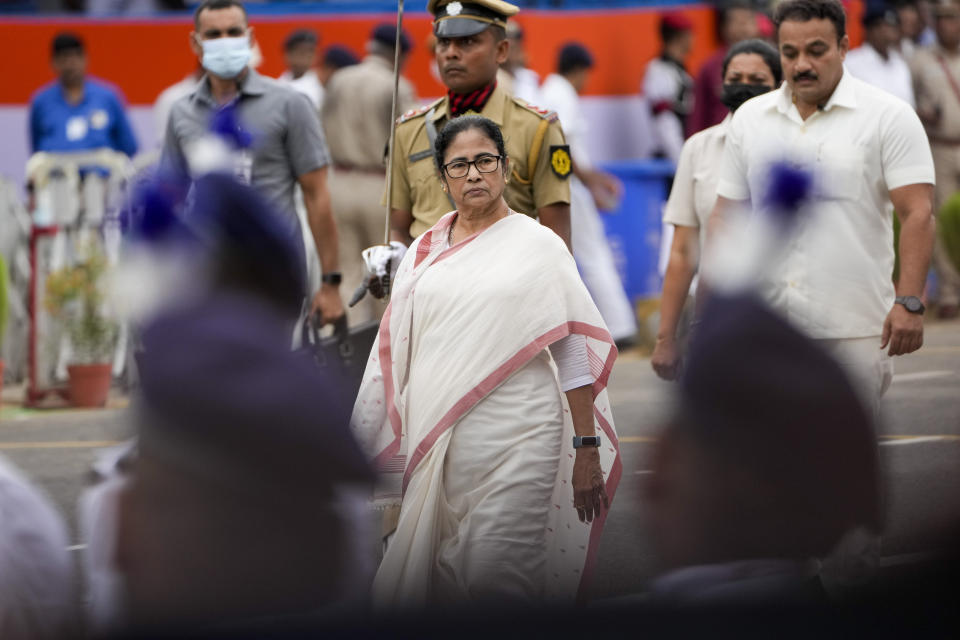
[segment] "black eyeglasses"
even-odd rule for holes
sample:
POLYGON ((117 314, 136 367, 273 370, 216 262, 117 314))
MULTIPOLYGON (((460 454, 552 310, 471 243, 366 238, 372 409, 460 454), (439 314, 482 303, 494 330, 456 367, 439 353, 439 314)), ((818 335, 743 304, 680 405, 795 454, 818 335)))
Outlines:
POLYGON ((472 161, 456 160, 446 164, 443 168, 449 178, 454 179, 464 178, 469 172, 470 165, 474 165, 479 173, 492 173, 497 170, 500 162, 501 156, 497 155, 483 155, 472 161))

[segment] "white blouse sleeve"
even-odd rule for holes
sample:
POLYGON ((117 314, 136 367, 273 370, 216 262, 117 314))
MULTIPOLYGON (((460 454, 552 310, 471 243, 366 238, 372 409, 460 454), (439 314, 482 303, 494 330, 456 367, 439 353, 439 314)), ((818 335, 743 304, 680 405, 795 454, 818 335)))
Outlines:
POLYGON ((548 346, 557 365, 561 390, 565 392, 586 385, 591 385, 595 382, 595 378, 591 372, 588 359, 586 337, 579 334, 572 334, 548 346))

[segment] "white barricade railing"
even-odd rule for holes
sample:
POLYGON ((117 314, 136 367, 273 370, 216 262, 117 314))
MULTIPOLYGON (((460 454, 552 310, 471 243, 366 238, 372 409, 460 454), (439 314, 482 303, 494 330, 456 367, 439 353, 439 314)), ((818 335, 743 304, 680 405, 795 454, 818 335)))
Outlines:
MULTIPOLYGON (((34 191, 30 245, 31 280, 28 305, 30 317, 27 400, 28 404, 35 404, 52 392, 62 393, 66 376, 66 365, 71 353, 71 346, 60 325, 45 308, 47 281, 51 273, 75 263, 89 250, 101 249, 112 267, 119 262, 121 234, 119 213, 124 202, 126 187, 135 170, 128 156, 108 149, 94 151, 34 154, 27 163, 26 172, 34 191)), ((113 359, 113 376, 122 375, 126 359, 127 337, 126 327, 122 324, 113 359)))
POLYGON ((20 187, 7 178, 0 176, 0 253, 7 264, 8 282, 8 309, 9 313, 6 334, 0 337, 0 357, 4 362, 4 375, 9 381, 20 382, 26 376, 26 354, 29 319, 27 304, 30 276, 29 242, 31 227, 30 217, 23 204, 20 187))

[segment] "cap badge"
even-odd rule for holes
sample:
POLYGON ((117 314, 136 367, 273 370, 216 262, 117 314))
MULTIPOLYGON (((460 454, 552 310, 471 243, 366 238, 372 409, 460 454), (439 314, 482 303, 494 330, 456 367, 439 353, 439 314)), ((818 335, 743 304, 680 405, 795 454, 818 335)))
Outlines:
POLYGON ((446 12, 448 16, 457 16, 462 12, 463 6, 461 2, 456 1, 449 3, 446 7, 446 12))

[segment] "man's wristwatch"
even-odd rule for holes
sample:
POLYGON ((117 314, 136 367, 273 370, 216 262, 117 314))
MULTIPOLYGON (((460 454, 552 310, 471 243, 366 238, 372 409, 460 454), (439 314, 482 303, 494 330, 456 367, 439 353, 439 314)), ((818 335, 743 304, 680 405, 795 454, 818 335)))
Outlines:
POLYGON ((342 280, 342 274, 339 272, 332 272, 328 273, 324 273, 321 278, 321 281, 326 284, 337 285, 341 284, 342 280))
POLYGON ((573 436, 573 447, 576 449, 583 447, 600 447, 600 437, 596 435, 592 436, 573 436))
POLYGON ((925 307, 921 300, 917 297, 913 296, 900 296, 895 298, 895 303, 903 305, 908 312, 921 315, 925 312, 925 307))

